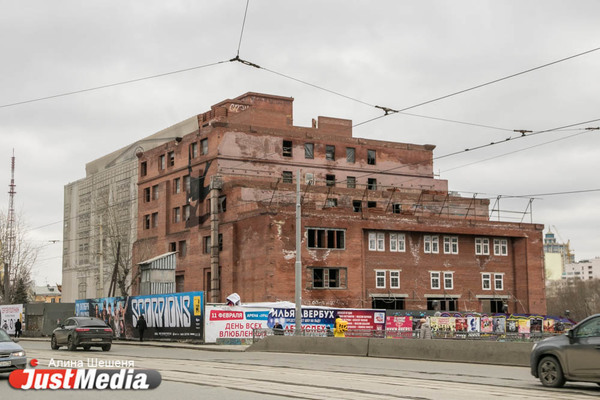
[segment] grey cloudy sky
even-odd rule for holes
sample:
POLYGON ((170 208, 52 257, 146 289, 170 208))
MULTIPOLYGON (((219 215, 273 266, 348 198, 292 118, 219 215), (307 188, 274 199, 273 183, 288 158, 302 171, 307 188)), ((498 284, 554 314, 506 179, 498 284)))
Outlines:
MULTIPOLYGON (((600 2, 594 0, 566 1, 462 1, 282 1, 250 0, 239 56, 266 69, 258 69, 238 63, 228 63, 84 93, 10 106, 15 103, 229 60, 237 54, 246 0, 190 1, 37 0, 22 2, 0 0, 0 186, 8 190, 12 150, 16 156, 17 210, 25 215, 30 238, 44 247, 33 273, 38 284, 61 282, 61 243, 50 244, 49 240, 62 239, 63 185, 85 177, 85 164, 191 116, 208 110, 212 104, 252 91, 294 97, 294 125, 307 126, 319 115, 352 119, 356 124, 382 115, 382 111, 362 103, 401 109, 600 47, 600 2), (284 74, 361 101, 355 101, 281 76, 267 70, 284 74)), ((466 196, 489 197, 493 206, 497 196, 522 195, 526 197, 500 200, 502 210, 524 213, 533 194, 533 214, 502 213, 513 221, 534 222, 556 227, 562 240, 570 240, 578 260, 600 256, 600 193, 598 175, 600 168, 600 132, 583 129, 600 126, 600 120, 447 157, 441 156, 520 135, 512 131, 522 129, 537 132, 600 119, 599 92, 600 50, 551 66, 407 111, 418 115, 394 114, 354 128, 354 137, 436 145, 434 167, 440 178, 449 180, 449 188, 466 196), (547 194, 578 191, 589 192, 558 195, 547 194), (474 126, 440 119, 488 126, 474 126)), ((9 197, 0 198, 0 209, 7 210, 9 197)))

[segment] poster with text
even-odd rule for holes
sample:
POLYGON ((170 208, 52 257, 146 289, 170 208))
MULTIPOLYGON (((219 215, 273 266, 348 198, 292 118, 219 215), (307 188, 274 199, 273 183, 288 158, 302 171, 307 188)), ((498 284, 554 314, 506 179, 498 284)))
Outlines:
MULTIPOLYGON (((15 324, 18 320, 23 321, 23 304, 14 304, 12 305, 0 305, 0 328, 4 329, 9 335, 15 335, 15 324)), ((24 327, 21 328, 24 329, 24 327)))
POLYGON ((205 311, 206 315, 205 322, 205 343, 214 343, 220 338, 227 338, 250 339, 253 337, 253 329, 264 329, 269 328, 268 324, 269 308, 257 308, 238 306, 214 305, 207 305, 205 311))

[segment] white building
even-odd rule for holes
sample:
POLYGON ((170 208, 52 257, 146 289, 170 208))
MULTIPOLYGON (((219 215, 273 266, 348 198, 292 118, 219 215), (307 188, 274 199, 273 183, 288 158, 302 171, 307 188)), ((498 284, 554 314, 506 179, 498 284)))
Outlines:
POLYGON ((597 257, 591 260, 583 260, 576 263, 565 264, 565 271, 562 277, 564 279, 580 279, 585 280, 596 279, 600 279, 600 257, 597 257))

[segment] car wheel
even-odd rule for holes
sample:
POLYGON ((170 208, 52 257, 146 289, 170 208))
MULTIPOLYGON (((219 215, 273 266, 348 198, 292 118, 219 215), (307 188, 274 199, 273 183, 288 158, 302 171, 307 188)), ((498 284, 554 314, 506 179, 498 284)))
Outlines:
POLYGON ((76 349, 75 341, 74 340, 72 336, 69 336, 68 341, 68 350, 73 351, 77 350, 76 349))
POLYGON ((55 335, 52 335, 51 342, 51 349, 54 350, 58 350, 60 346, 57 343, 57 341, 55 335))
POLYGON ((84 345, 83 348, 85 351, 89 351, 91 347, 90 345, 84 345))
POLYGON ((556 358, 549 356, 542 358, 538 365, 538 375, 541 382, 544 386, 549 387, 558 388, 564 386, 566 381, 559 362, 556 358))
POLYGON ((111 344, 106 344, 108 345, 103 345, 102 348, 102 350, 106 352, 110 350, 111 348, 111 344))

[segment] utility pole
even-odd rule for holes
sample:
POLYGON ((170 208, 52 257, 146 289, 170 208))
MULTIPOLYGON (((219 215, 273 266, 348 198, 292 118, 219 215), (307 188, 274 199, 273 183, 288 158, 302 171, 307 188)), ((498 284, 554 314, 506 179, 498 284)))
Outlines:
POLYGON ((301 313, 302 289, 302 273, 301 250, 301 207, 300 183, 301 175, 300 169, 298 169, 296 179, 297 183, 296 188, 297 191, 296 196, 296 251, 295 274, 295 335, 298 336, 301 334, 301 325, 302 317, 301 313))
POLYGON ((219 303, 221 295, 220 290, 219 259, 219 193, 222 188, 222 182, 221 177, 217 175, 213 175, 211 178, 210 189, 210 202, 211 210, 210 214, 211 228, 211 259, 211 294, 210 298, 212 303, 219 303))
POLYGON ((99 275, 99 289, 100 293, 99 295, 97 294, 98 297, 104 297, 104 263, 103 240, 103 230, 102 217, 101 217, 99 229, 100 231, 100 249, 99 256, 100 254, 99 275))
POLYGON ((13 150, 13 155, 11 159, 11 180, 9 186, 9 205, 7 223, 7 238, 6 249, 4 253, 4 301, 6 304, 10 303, 11 293, 11 273, 12 261, 14 256, 15 242, 14 224, 15 220, 14 209, 14 197, 16 193, 15 188, 16 186, 14 182, 15 163, 14 148, 13 150))

